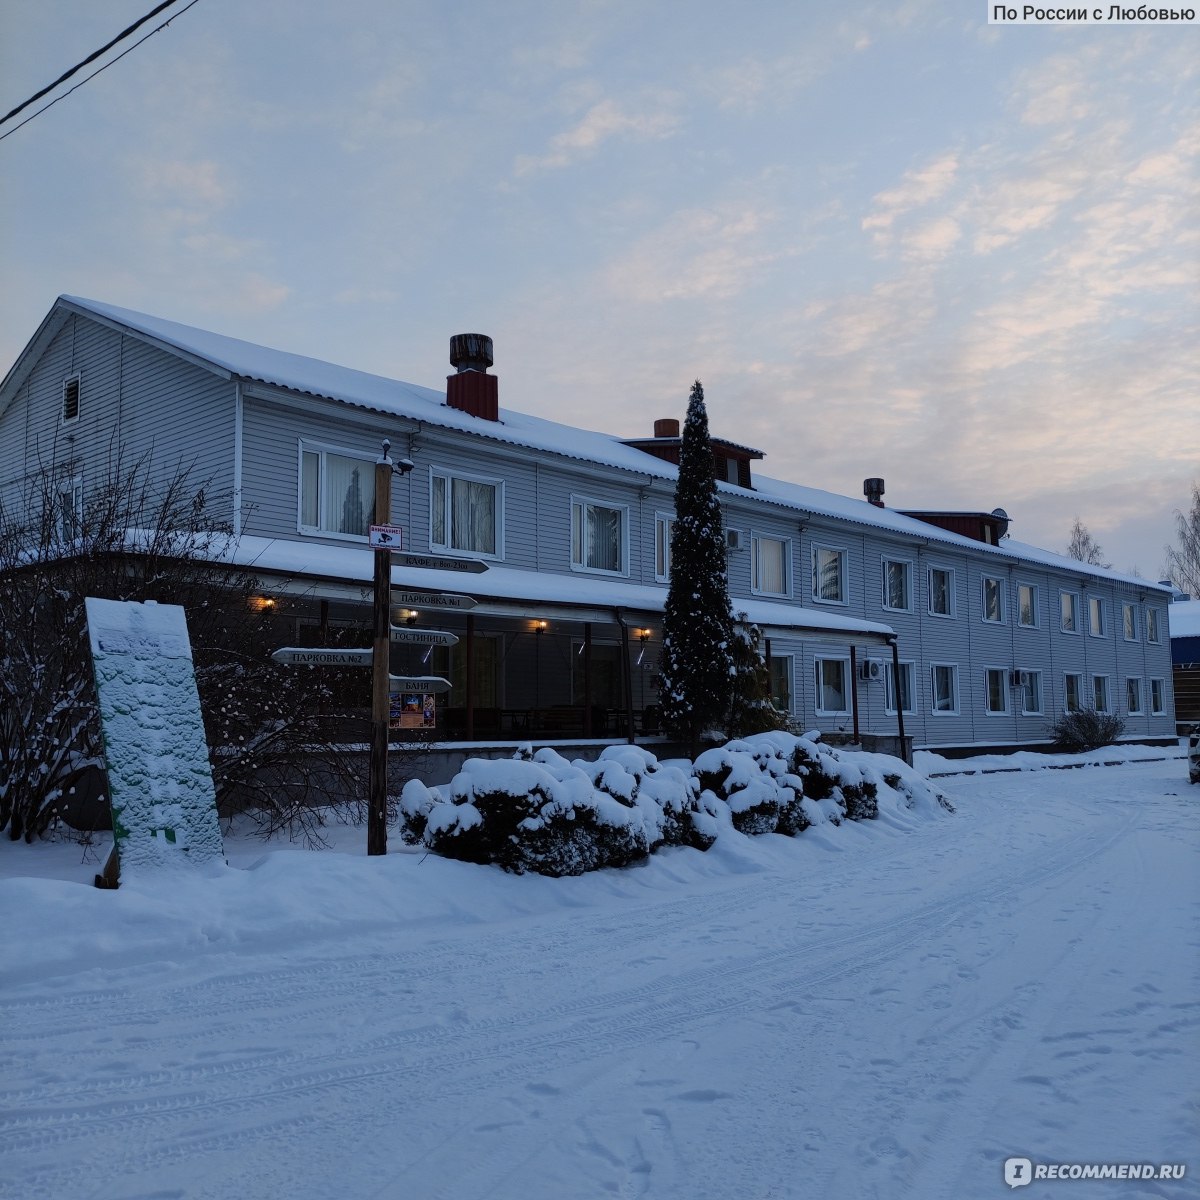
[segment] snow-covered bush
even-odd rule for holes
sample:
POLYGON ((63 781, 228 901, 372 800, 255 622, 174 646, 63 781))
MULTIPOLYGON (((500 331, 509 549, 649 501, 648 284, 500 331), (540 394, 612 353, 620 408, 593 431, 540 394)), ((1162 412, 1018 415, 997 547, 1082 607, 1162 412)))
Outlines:
POLYGON ((403 839, 448 857, 497 865, 516 873, 573 875, 606 866, 623 867, 666 845, 710 849, 723 828, 751 836, 775 832, 793 837, 812 825, 876 818, 881 794, 898 810, 924 805, 953 811, 948 801, 916 772, 894 758, 835 751, 818 740, 772 730, 705 751, 691 764, 660 763, 651 752, 636 746, 608 746, 596 761, 568 761, 555 751, 522 746, 511 760, 468 760, 450 785, 432 788, 413 780, 405 786, 398 805, 403 839))
POLYGON ((1081 752, 1100 748, 1114 742, 1124 730, 1124 721, 1116 715, 1103 713, 1093 708, 1085 708, 1062 715, 1050 728, 1057 748, 1067 752, 1081 752))

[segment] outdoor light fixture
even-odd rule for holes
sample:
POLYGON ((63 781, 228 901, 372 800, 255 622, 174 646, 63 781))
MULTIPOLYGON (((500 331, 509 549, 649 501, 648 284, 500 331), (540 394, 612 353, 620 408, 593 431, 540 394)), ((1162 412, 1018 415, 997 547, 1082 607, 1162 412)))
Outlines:
POLYGON ((651 635, 651 630, 648 628, 643 628, 638 630, 638 638, 644 643, 650 639, 651 635))
POLYGON ((419 614, 419 610, 405 610, 404 616, 406 623, 411 626, 416 624, 419 614))
POLYGON ((535 632, 539 634, 543 633, 548 627, 548 623, 545 619, 535 621, 534 624, 535 632))
POLYGON ((276 608, 277 602, 275 598, 271 597, 251 596, 248 601, 250 609, 255 612, 272 611, 276 608))

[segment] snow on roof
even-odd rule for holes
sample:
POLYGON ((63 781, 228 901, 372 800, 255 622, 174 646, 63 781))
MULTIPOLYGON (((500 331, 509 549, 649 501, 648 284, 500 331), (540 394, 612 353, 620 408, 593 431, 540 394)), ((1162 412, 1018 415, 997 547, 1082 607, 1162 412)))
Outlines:
MULTIPOLYGON (((497 423, 448 407, 443 389, 432 389, 351 369, 301 355, 275 350, 119 307, 77 297, 60 296, 59 303, 124 326, 239 377, 456 430, 521 447, 551 452, 577 460, 667 480, 676 478, 677 468, 613 435, 580 429, 502 407, 497 423)), ((1009 539, 994 547, 859 499, 756 475, 753 495, 808 515, 829 516, 889 531, 917 540, 1033 561, 1043 565, 1135 584, 1138 588, 1160 590, 1161 584, 1097 567, 1009 539)), ((745 489, 718 480, 718 490, 734 495, 747 495, 745 489)))
MULTIPOLYGON (((523 570, 493 565, 483 574, 393 567, 392 582, 398 588, 468 594, 480 600, 527 601, 651 613, 662 613, 668 592, 665 587, 632 584, 618 579, 523 570)), ((373 583, 373 550, 259 537, 246 535, 219 558, 260 571, 299 577, 319 576, 364 586, 373 583)), ((889 625, 778 602, 738 598, 733 607, 759 625, 842 634, 866 634, 885 637, 893 633, 889 625)))
POLYGON ((1167 608, 1169 630, 1171 638, 1200 637, 1200 600, 1174 601, 1167 608))

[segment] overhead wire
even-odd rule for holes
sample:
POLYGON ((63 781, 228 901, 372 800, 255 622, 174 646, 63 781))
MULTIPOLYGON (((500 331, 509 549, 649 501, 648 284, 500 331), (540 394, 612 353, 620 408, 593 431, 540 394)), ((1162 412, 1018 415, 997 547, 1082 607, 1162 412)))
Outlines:
MULTIPOLYGON (((78 64, 62 74, 59 78, 24 101, 0 119, 1 125, 47 94, 130 35, 144 24, 180 0, 165 0, 78 64)), ((67 90, 31 114, 17 125, 0 135, 0 141, 9 136, 130 53, 150 37, 168 26, 172 21, 195 5, 200 0, 191 0, 185 7, 172 14, 164 21, 118 55, 98 68, 67 90)))

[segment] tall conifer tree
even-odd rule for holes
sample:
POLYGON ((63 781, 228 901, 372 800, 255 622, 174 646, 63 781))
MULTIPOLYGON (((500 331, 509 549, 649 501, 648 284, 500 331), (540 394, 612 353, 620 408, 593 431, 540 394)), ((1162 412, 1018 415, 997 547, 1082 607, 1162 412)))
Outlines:
POLYGON ((732 617, 728 590, 726 556, 703 389, 698 379, 692 387, 683 433, 675 502, 676 514, 671 537, 670 581, 665 613, 660 689, 663 722, 669 733, 687 740, 694 756, 704 730, 720 724, 728 714, 732 684, 732 617))

